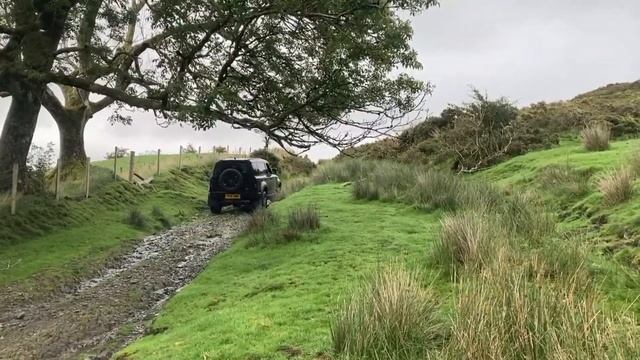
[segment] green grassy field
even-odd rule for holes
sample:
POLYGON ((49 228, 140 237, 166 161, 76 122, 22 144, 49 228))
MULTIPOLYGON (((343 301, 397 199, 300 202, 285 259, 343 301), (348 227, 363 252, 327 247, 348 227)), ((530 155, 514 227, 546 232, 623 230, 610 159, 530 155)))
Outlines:
MULTIPOLYGON (((214 162, 219 159, 234 155, 228 154, 223 154, 203 153, 199 155, 196 153, 184 153, 182 156, 182 166, 207 166, 212 167, 214 162)), ((157 165, 158 159, 156 154, 150 154, 146 155, 136 155, 134 163, 135 172, 145 178, 155 176, 157 171, 157 165)), ((180 162, 178 154, 161 154, 160 159, 160 173, 163 174, 178 167, 180 162)), ((116 172, 118 176, 124 179, 128 179, 129 173, 130 159, 129 155, 116 160, 116 172)), ((112 158, 107 160, 93 161, 93 165, 113 171, 114 163, 112 158)))
POLYGON ((162 225, 151 214, 152 208, 158 208, 175 223, 184 221, 205 210, 207 189, 207 168, 186 168, 181 172, 175 171, 167 172, 156 179, 152 186, 142 188, 124 181, 110 182, 102 187, 98 196, 85 200, 64 199, 58 202, 49 197, 25 197, 16 216, 10 216, 5 208, 0 218, 0 286, 17 285, 22 289, 45 293, 45 289, 62 287, 78 278, 100 269, 107 261, 125 250, 143 235, 161 229, 162 225), (139 229, 127 224, 125 219, 132 208, 140 209, 150 220, 147 228, 139 229))
MULTIPOLYGON (((287 359, 287 352, 298 348, 308 359, 330 351, 329 330, 330 313, 341 295, 357 280, 377 267, 395 260, 402 260, 422 267, 430 240, 435 238, 439 228, 438 213, 426 214, 409 206, 392 203, 358 201, 351 199, 350 188, 339 184, 330 184, 305 189, 274 205, 276 213, 285 214, 290 210, 311 203, 318 207, 322 224, 321 230, 306 235, 302 241, 270 247, 246 247, 247 237, 240 239, 231 250, 215 258, 200 276, 171 300, 153 326, 160 334, 145 337, 120 353, 136 359, 287 359)), ((440 281, 436 269, 430 269, 425 282, 440 281)), ((442 286, 443 296, 450 290, 442 286)))
MULTIPOLYGON (((152 325, 154 335, 147 335, 122 351, 118 356, 134 359, 285 359, 295 353, 306 359, 333 359, 330 332, 330 318, 342 296, 367 274, 384 265, 399 259, 409 267, 422 269, 422 282, 437 293, 444 317, 454 306, 453 302, 456 285, 443 275, 444 271, 430 260, 433 246, 440 235, 440 220, 443 212, 418 210, 414 206, 392 202, 354 200, 350 186, 342 184, 328 184, 308 188, 274 205, 276 213, 285 214, 292 209, 315 203, 321 215, 322 229, 306 235, 304 241, 260 247, 247 247, 250 235, 243 236, 230 250, 213 260, 203 273, 169 302, 152 325)), ((605 206, 595 184, 599 175, 624 163, 640 145, 638 139, 613 143, 609 151, 588 153, 576 142, 568 142, 557 148, 518 157, 471 177, 498 183, 509 192, 520 190, 537 190, 556 217, 560 229, 574 239, 582 239, 587 263, 582 266, 595 280, 606 299, 603 306, 615 310, 629 308, 640 314, 640 307, 635 300, 640 284, 638 273, 627 258, 629 249, 621 250, 627 255, 603 256, 603 245, 616 241, 612 228, 633 225, 633 215, 640 204, 637 192, 629 202, 613 206, 605 206), (588 190, 578 196, 558 197, 554 191, 538 184, 539 175, 549 166, 566 164, 588 174, 588 190), (602 227, 594 227, 589 218, 604 213, 610 221, 602 227)), ((566 246, 559 238, 554 244, 566 246)))

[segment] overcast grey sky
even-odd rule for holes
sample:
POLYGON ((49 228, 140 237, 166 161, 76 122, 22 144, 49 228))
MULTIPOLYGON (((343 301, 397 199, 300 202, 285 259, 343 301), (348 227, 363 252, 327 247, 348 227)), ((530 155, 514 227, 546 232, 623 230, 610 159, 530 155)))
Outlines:
MULTIPOLYGON (((415 32, 413 42, 424 68, 413 75, 435 84, 435 91, 428 101, 430 112, 438 114, 448 103, 458 103, 467 99, 471 85, 486 91, 492 96, 506 96, 523 106, 533 102, 565 99, 609 83, 640 80, 640 0, 535 0, 441 0, 441 6, 430 10, 412 19, 415 32)), ((256 134, 223 126, 204 132, 197 132, 188 127, 173 126, 167 129, 157 126, 152 113, 137 112, 133 126, 111 125, 106 122, 107 110, 93 117, 85 129, 87 154, 94 159, 100 159, 115 145, 127 147, 138 152, 160 148, 165 152, 177 152, 180 144, 192 143, 207 148, 217 145, 259 147, 262 139, 256 134)), ((55 123, 43 108, 33 142, 40 145, 50 141, 58 143, 58 134, 55 123)), ((330 149, 318 146, 309 153, 313 159, 327 158, 336 154, 330 149)), ((9 108, 9 99, 1 99, 0 104, 0 127, 9 108)))

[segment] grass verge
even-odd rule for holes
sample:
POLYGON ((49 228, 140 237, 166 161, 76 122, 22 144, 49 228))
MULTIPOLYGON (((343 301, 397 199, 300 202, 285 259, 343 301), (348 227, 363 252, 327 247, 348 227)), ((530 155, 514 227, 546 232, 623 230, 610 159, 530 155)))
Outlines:
POLYGON ((83 201, 64 199, 57 203, 53 198, 25 197, 17 216, 10 216, 7 209, 0 210, 0 287, 16 286, 27 292, 44 294, 48 291, 60 288, 99 269, 145 234, 167 228, 171 223, 187 220, 203 210, 208 185, 206 168, 186 168, 181 172, 174 170, 158 177, 153 185, 144 188, 121 181, 113 182, 104 187, 100 195, 83 201))
MULTIPOLYGON (((340 295, 348 293, 352 283, 392 259, 422 267, 426 234, 431 238, 437 237, 439 213, 427 214, 405 204, 361 201, 352 199, 350 189, 341 185, 328 184, 307 188, 274 205, 272 210, 284 218, 291 211, 314 203, 321 217, 322 228, 306 234, 306 240, 264 247, 246 247, 251 235, 246 235, 229 250, 214 259, 200 276, 171 300, 151 327, 165 330, 158 334, 146 336, 123 350, 119 355, 134 359, 191 359, 195 358, 254 359, 288 359, 289 353, 281 349, 296 349, 302 358, 320 358, 329 356, 331 350, 330 315, 337 304, 340 295)), ((445 299, 451 291, 435 269, 427 270, 421 280, 431 279, 435 294, 445 299)))

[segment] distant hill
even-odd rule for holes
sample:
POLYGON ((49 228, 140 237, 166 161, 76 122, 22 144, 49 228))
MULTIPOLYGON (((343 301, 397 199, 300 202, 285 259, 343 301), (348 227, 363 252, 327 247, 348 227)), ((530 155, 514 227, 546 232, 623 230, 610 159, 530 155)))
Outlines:
MULTIPOLYGON (((533 150, 551 147, 558 143, 560 137, 575 136, 588 124, 594 122, 607 122, 611 128, 612 137, 617 138, 634 137, 640 135, 640 80, 635 82, 610 84, 592 91, 581 94, 569 100, 548 103, 540 102, 518 109, 517 119, 513 122, 519 131, 518 135, 505 153, 498 161, 533 150)), ((456 105, 451 105, 438 116, 428 118, 404 131, 394 138, 387 138, 353 148, 346 151, 349 156, 372 159, 389 159, 410 162, 419 162, 434 165, 451 166, 453 162, 451 154, 443 151, 441 144, 434 140, 435 133, 451 131, 456 105)))

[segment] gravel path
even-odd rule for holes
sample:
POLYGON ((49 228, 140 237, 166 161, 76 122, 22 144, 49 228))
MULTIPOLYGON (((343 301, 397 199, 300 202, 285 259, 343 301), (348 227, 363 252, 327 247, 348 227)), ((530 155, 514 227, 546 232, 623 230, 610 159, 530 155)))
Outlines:
POLYGON ((156 314, 164 302, 202 271, 210 258, 229 247, 233 239, 245 226, 249 215, 237 213, 226 213, 176 227, 161 234, 146 237, 134 250, 119 261, 118 265, 104 270, 100 276, 78 284, 74 291, 32 304, 3 309, 0 315, 0 359, 66 359, 75 358, 106 359, 123 346, 145 332, 143 322, 156 314))

